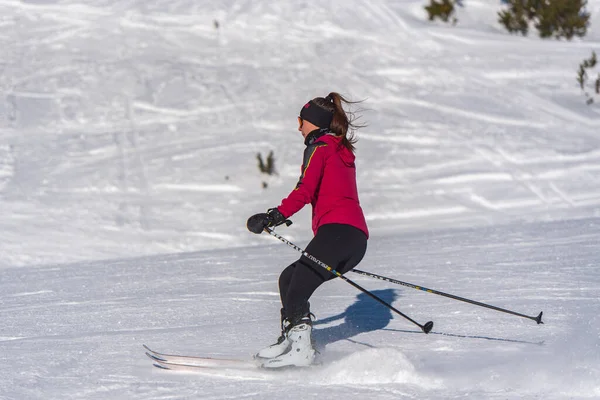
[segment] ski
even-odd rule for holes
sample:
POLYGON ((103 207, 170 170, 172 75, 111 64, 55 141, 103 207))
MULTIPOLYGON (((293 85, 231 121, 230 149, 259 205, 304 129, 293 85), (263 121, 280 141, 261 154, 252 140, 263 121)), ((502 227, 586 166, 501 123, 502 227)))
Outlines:
POLYGON ((151 349, 147 346, 143 345, 146 350, 146 355, 154 362, 156 367, 164 369, 180 370, 185 369, 212 368, 254 369, 259 366, 255 361, 239 359, 219 358, 203 356, 192 356, 160 353, 151 349))
POLYGON ((217 369, 230 370, 255 370, 259 369, 259 365, 252 363, 248 360, 248 364, 222 364, 200 365, 186 363, 163 361, 153 359, 153 366, 159 369, 164 370, 192 372, 200 372, 203 370, 213 370, 217 369))

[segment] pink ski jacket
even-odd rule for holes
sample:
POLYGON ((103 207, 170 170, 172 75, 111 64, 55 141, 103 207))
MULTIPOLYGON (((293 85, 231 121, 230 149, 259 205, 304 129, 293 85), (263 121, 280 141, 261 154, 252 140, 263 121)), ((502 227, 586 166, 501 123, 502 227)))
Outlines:
POLYGON ((309 203, 312 205, 312 227, 314 235, 321 225, 334 223, 351 225, 363 231, 368 238, 369 234, 365 218, 359 202, 356 180, 355 155, 341 143, 342 139, 329 132, 311 142, 305 150, 303 163, 301 169, 301 175, 295 189, 281 203, 277 208, 287 219, 309 203))

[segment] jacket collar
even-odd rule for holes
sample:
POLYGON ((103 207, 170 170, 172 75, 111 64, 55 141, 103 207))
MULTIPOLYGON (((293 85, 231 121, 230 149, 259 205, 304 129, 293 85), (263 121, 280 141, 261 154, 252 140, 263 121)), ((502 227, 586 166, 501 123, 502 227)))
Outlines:
POLYGON ((326 134, 331 133, 330 129, 328 128, 321 128, 311 131, 306 137, 304 143, 307 146, 311 145, 318 139, 326 134))

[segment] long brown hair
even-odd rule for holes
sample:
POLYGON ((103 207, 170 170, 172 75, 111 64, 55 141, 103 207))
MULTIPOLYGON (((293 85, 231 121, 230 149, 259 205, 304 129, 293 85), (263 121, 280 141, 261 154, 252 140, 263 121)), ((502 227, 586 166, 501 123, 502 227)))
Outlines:
POLYGON ((354 104, 362 102, 360 101, 353 102, 346 99, 343 96, 336 92, 331 92, 325 97, 318 97, 313 99, 313 102, 317 105, 333 113, 333 118, 329 128, 337 136, 342 136, 342 145, 354 153, 355 149, 354 144, 358 141, 355 137, 355 130, 366 126, 367 125, 357 124, 356 120, 360 117, 356 117, 354 112, 345 111, 341 103, 350 104, 354 104))

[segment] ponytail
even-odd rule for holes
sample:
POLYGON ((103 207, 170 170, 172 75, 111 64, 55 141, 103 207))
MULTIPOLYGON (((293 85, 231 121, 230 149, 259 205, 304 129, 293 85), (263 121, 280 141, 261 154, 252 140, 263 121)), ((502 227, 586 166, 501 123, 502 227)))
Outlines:
POLYGON ((360 103, 347 100, 337 92, 331 92, 324 98, 319 97, 312 100, 319 106, 333 113, 333 117, 329 129, 338 136, 342 136, 342 145, 354 153, 355 147, 354 145, 357 141, 354 135, 354 131, 359 128, 363 127, 366 125, 355 124, 356 118, 353 112, 346 112, 343 107, 342 103, 349 104, 360 103))

